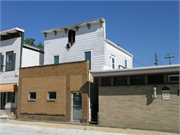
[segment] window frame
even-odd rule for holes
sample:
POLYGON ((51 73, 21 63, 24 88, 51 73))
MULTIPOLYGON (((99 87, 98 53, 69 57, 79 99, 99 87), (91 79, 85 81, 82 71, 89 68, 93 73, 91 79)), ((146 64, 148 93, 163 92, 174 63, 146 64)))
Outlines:
MULTIPOLYGON (((6 72, 10 71, 14 71, 15 69, 15 67, 14 68, 13 70, 13 66, 14 66, 16 65, 13 65, 13 60, 15 60, 14 57, 14 51, 8 51, 7 53, 6 51, 6 63, 5 70, 6 72), (12 53, 12 57, 11 70, 7 70, 7 66, 8 54, 7 56, 8 53, 12 53)), ((15 61, 14 62, 15 64, 15 61)))
POLYGON ((36 92, 29 92, 28 100, 36 100, 37 98, 37 96, 36 92), (36 94, 36 98, 34 99, 29 98, 32 96, 29 96, 33 93, 35 93, 36 94))
POLYGON ((125 60, 125 66, 123 67, 127 68, 127 60, 125 60))
POLYGON ((170 81, 170 77, 176 76, 180 76, 177 74, 171 74, 173 75, 168 75, 168 82, 171 83, 176 83, 180 81, 170 81))
POLYGON ((116 69, 116 61, 115 57, 111 55, 111 68, 114 69, 116 69), (114 59, 114 68, 113 68, 113 64, 112 59, 114 59))
POLYGON ((85 54, 86 52, 90 52, 91 53, 91 57, 89 69, 90 71, 92 68, 92 50, 87 50, 83 51, 83 59, 86 60, 85 58, 85 54))
POLYGON ((47 97, 48 95, 47 100, 56 100, 57 98, 57 92, 55 91, 49 91, 47 95, 47 97), (56 98, 54 99, 50 99, 49 97, 51 92, 52 93, 53 92, 56 93, 56 98))
POLYGON ((60 63, 60 55, 53 55, 53 59, 52 57, 53 61, 52 59, 53 63, 53 64, 57 64, 60 63), (57 63, 55 63, 55 57, 58 56, 59 58, 59 62, 57 63))
POLYGON ((130 85, 145 85, 145 76, 131 76, 130 79, 130 85), (144 80, 143 84, 132 84, 132 78, 136 78, 134 77, 138 78, 143 77, 144 79, 144 80))

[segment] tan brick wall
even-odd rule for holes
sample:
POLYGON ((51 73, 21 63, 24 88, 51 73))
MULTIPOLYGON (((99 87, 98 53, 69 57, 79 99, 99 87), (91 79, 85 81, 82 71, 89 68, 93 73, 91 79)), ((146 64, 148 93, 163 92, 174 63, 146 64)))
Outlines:
POLYGON ((180 96, 177 96, 177 91, 179 88, 179 84, 167 84, 165 85, 156 85, 157 89, 157 99, 152 99, 154 85, 129 86, 115 86, 99 87, 99 125, 108 126, 118 127, 133 128, 168 131, 179 132, 180 125, 179 123, 180 119, 179 114, 180 113, 179 108, 179 102, 180 96), (170 100, 165 101, 161 99, 161 89, 165 86, 170 87, 170 100))
POLYGON ((60 121, 71 121, 71 92, 78 91, 82 93, 82 121, 87 123, 88 119, 88 72, 89 66, 88 61, 81 61, 83 62, 64 63, 66 64, 49 65, 36 67, 24 68, 20 69, 19 81, 18 102, 18 115, 19 119, 36 120, 44 120, 49 121, 53 120, 60 121), (56 90, 56 98, 55 102, 49 102, 48 97, 48 92, 56 90), (36 92, 36 98, 35 102, 28 100, 29 92, 36 92))

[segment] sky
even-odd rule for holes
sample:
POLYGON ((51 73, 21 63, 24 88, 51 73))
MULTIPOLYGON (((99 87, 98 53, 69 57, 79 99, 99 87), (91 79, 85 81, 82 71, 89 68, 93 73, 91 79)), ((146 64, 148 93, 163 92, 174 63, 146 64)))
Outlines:
POLYGON ((155 66, 155 53, 157 53, 158 65, 169 65, 169 59, 164 58, 169 54, 176 57, 171 59, 173 64, 179 64, 179 1, 0 1, 1 6, 0 17, 0 31, 15 27, 19 27, 25 29, 25 38, 34 38, 37 45, 40 42, 44 44, 44 34, 41 33, 42 30, 45 30, 74 24, 83 22, 103 17, 106 19, 106 38, 110 40, 133 55, 133 67, 138 67, 155 66))

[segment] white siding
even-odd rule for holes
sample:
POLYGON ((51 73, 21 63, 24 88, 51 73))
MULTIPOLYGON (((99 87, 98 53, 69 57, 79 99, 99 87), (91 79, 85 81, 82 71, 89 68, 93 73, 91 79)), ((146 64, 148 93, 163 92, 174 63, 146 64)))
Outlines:
POLYGON ((106 48, 105 46, 106 50, 106 57, 104 58, 106 58, 105 62, 106 60, 106 65, 104 66, 111 67, 111 63, 112 65, 111 60, 112 62, 111 58, 114 57, 115 59, 115 69, 118 69, 119 67, 119 65, 121 65, 125 67, 125 60, 127 60, 127 68, 132 68, 132 57, 120 50, 110 44, 106 42, 105 41, 106 48))
POLYGON ((101 65, 104 65, 105 63, 105 58, 104 60, 105 55, 104 50, 104 41, 105 37, 104 32, 105 27, 101 27, 100 23, 95 23, 91 25, 90 29, 89 30, 87 26, 81 26, 76 33, 75 39, 75 43, 73 45, 70 50, 68 50, 66 49, 66 45, 68 41, 68 31, 66 35, 64 31, 58 31, 56 37, 52 31, 52 33, 48 33, 44 43, 45 45, 45 64, 53 64, 53 58, 55 55, 59 55, 59 59, 60 63, 76 61, 80 61, 84 60, 84 52, 89 51, 91 51, 92 62, 91 69, 94 70, 99 70, 101 69, 101 65))
POLYGON ((40 60, 44 60, 42 59, 44 58, 39 56, 44 54, 37 51, 32 50, 27 48, 23 48, 22 55, 22 67, 35 66, 41 65, 40 64, 40 60))
POLYGON ((3 65, 5 65, 3 68, 3 72, 1 73, 0 74, 0 84, 16 83, 18 83, 18 77, 17 75, 19 71, 20 62, 20 58, 21 42, 21 37, 17 37, 19 38, 14 38, 6 40, 0 42, 0 54, 1 52, 3 56, 4 55, 3 65), (10 52, 8 51, 15 51, 13 52, 17 54, 16 55, 15 70, 13 71, 7 71, 6 73, 5 69, 6 63, 6 52, 10 52))
MULTIPOLYGON (((18 85, 18 79, 20 63, 20 58, 21 42, 21 37, 17 37, 19 38, 7 39, 9 40, 0 41, 0 52, 4 57, 3 63, 4 67, 3 68, 3 72, 0 73, 0 84, 6 84, 17 83, 18 85), (13 71, 7 71, 7 72, 5 71, 6 63, 6 52, 10 52, 8 51, 14 51, 15 55, 16 53, 15 66, 15 70, 13 71)), ((16 91, 15 98, 15 103, 10 104, 6 104, 6 107, 9 108, 17 108, 17 93, 16 91)), ((6 96, 6 102, 7 100, 7 94, 6 96)), ((0 95, 1 97, 1 92, 0 95)))

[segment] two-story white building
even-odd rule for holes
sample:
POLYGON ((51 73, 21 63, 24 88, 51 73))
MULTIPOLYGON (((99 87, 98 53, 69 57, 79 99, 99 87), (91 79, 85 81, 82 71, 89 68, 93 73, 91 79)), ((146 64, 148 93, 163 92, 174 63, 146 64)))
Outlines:
POLYGON ((45 51, 45 60, 44 65, 48 64, 61 63, 77 61, 86 60, 88 59, 91 60, 91 69, 92 71, 97 70, 112 69, 127 68, 132 68, 132 63, 133 55, 128 52, 106 38, 106 26, 104 17, 99 19, 97 19, 72 25, 56 28, 51 29, 47 30, 43 30, 42 33, 44 33, 45 37, 44 41, 45 51))
POLYGON ((5 30, 0 32, 1 37, 0 46, 0 110, 4 110, 8 113, 9 112, 15 112, 17 105, 18 80, 19 76, 19 68, 37 65, 43 65, 44 57, 44 50, 39 48, 24 44, 24 31, 26 30, 16 27, 11 29, 5 30))

